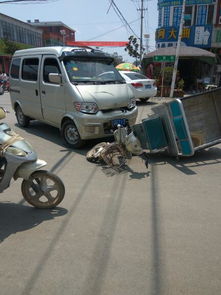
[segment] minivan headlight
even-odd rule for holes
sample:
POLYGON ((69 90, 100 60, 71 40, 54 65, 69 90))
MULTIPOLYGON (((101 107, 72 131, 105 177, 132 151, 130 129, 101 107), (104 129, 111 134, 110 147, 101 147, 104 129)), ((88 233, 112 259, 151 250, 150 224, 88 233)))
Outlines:
POLYGON ((92 102, 85 102, 79 103, 81 102, 78 102, 74 103, 74 104, 76 111, 84 113, 95 114, 97 113, 99 109, 98 108, 97 104, 92 102))
POLYGON ((135 107, 136 105, 136 100, 137 99, 133 98, 129 100, 131 101, 128 102, 128 109, 131 109, 135 107))

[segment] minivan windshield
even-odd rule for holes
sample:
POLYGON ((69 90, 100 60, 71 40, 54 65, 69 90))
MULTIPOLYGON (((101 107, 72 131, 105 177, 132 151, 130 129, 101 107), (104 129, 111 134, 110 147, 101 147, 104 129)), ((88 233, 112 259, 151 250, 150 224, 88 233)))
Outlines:
POLYGON ((100 60, 83 60, 69 59, 65 59, 64 62, 65 68, 67 72, 69 78, 72 83, 77 84, 106 84, 111 83, 118 84, 125 83, 124 79, 123 79, 119 73, 115 68, 113 64, 108 64, 104 61, 100 60))

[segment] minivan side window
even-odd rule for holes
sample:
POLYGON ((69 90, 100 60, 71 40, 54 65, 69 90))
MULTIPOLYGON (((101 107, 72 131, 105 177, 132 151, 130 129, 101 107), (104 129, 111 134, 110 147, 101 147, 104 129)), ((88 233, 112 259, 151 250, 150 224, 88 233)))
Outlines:
POLYGON ((19 79, 20 62, 21 60, 20 58, 16 58, 12 60, 10 74, 11 78, 18 79, 19 79))
POLYGON ((46 58, 44 62, 43 69, 43 78, 44 82, 48 83, 52 83, 49 80, 49 73, 54 73, 61 74, 61 72, 58 62, 55 58, 46 58))
POLYGON ((25 59, 23 60, 22 69, 22 79, 24 80, 33 81, 37 81, 38 76, 38 72, 39 60, 38 58, 28 58, 30 59, 25 59))

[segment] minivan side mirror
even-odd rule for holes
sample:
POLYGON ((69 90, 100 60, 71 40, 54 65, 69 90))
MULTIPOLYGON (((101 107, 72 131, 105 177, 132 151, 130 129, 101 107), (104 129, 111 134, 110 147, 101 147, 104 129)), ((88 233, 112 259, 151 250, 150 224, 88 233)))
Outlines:
POLYGON ((56 84, 61 84, 62 82, 62 78, 60 74, 56 73, 49 73, 49 82, 56 84))

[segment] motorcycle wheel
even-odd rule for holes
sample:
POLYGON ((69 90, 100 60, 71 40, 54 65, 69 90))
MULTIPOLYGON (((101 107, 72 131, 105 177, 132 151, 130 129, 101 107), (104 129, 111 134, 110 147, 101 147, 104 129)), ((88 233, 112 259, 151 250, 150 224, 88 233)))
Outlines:
POLYGON ((86 158, 89 162, 96 163, 100 161, 101 161, 101 151, 106 147, 108 143, 106 142, 102 142, 94 146, 91 150, 87 152, 86 157, 86 158))
POLYGON ((21 187, 22 193, 25 200, 30 204, 37 208, 42 208, 46 209, 55 207, 63 200, 65 192, 64 184, 58 176, 50 172, 41 170, 35 172, 30 176, 28 180, 23 180, 21 187))

